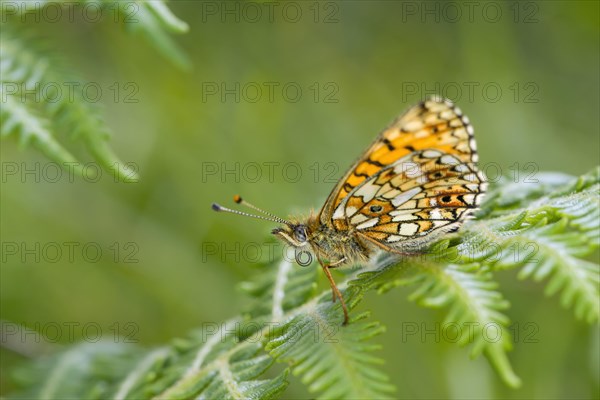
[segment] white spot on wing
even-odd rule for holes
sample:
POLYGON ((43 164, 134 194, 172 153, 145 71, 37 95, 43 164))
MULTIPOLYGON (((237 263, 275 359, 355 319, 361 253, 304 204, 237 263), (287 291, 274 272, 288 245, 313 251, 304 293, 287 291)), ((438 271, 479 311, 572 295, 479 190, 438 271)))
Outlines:
POLYGON ((357 212, 357 208, 353 206, 350 206, 346 208, 346 216, 350 217, 356 213, 357 212))
POLYGON ((455 113, 451 110, 447 110, 440 113, 440 117, 443 119, 448 120, 454 117, 455 115, 455 113))
POLYGON ((460 163, 460 161, 456 158, 450 155, 446 154, 447 155, 442 156, 441 160, 443 164, 451 165, 455 165, 460 163))
POLYGON ((332 219, 344 219, 344 203, 342 203, 337 207, 332 216, 332 219))
POLYGON ((470 170, 468 166, 464 164, 459 164, 461 165, 457 165, 454 169, 455 171, 460 172, 462 173, 467 172, 470 170))
POLYGON ((378 216, 377 218, 373 218, 367 221, 362 223, 356 227, 356 229, 361 230, 371 227, 377 224, 379 220, 378 216))
MULTIPOLYGON (((470 173, 465 175, 464 174, 463 178, 468 181, 472 182, 476 182, 478 181, 477 177, 475 173, 470 173)), ((468 184, 467 187, 469 187, 468 184)))
POLYGON ((355 193, 356 196, 362 196, 364 202, 366 203, 373 199, 380 188, 381 186, 377 185, 372 181, 366 181, 355 193))
POLYGON ((470 148, 475 151, 477 148, 476 143, 474 138, 471 138, 469 142, 470 148))
POLYGON ((418 219, 418 217, 417 216, 410 213, 405 213, 401 214, 398 214, 392 218, 392 221, 395 222, 410 221, 418 219))
POLYGON ((437 228, 447 225, 449 222, 450 221, 446 221, 442 220, 443 221, 437 220, 436 220, 432 221, 432 222, 434 226, 434 229, 437 228))
POLYGON ((409 190, 398 195, 393 199, 392 200, 392 204, 396 207, 401 206, 399 205, 403 204, 409 200, 418 193, 421 192, 421 188, 417 187, 416 187, 409 190))
POLYGON ((443 217, 439 209, 432 209, 430 214, 432 219, 443 219, 443 217))
POLYGON ((360 213, 351 218, 350 222, 354 225, 356 225, 368 219, 368 217, 363 214, 360 213))
POLYGON ((419 227, 419 225, 415 223, 401 223, 400 226, 399 230, 399 234, 403 236, 412 236, 418 231, 419 227))
POLYGON ((404 238, 398 235, 390 235, 389 237, 388 235, 387 242, 393 243, 391 242, 397 242, 403 239, 405 239, 404 238))
POLYGON ((475 204, 475 195, 473 194, 464 194, 462 198, 467 204, 471 205, 475 204))
POLYGON ((415 131, 422 128, 423 126, 422 122, 420 120, 416 119, 414 120, 408 121, 408 122, 404 124, 402 128, 403 128, 408 131, 415 131))
POLYGON ((422 154, 424 157, 429 158, 436 158, 440 156, 442 154, 438 151, 434 150, 425 150, 422 154))

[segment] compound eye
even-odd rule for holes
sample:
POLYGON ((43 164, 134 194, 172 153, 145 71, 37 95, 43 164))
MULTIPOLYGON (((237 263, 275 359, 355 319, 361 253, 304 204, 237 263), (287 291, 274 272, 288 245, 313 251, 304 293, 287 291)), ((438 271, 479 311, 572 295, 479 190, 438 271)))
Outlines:
POLYGON ((306 233, 304 227, 300 226, 296 226, 298 227, 295 227, 294 232, 296 239, 301 242, 305 242, 307 238, 306 237, 306 233))

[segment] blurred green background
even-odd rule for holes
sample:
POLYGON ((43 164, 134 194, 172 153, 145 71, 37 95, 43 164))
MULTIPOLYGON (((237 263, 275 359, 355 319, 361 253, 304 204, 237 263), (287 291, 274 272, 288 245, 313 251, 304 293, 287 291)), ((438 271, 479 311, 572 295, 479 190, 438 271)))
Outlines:
MULTIPOLYGON (((218 9, 215 16, 201 2, 179 1, 169 3, 175 14, 191 25, 189 34, 175 38, 193 62, 189 72, 177 68, 146 43, 116 28, 114 23, 42 23, 42 29, 57 53, 86 80, 100 83, 105 116, 115 133, 110 144, 124 161, 136 164, 141 179, 136 183, 116 182, 107 171, 97 183, 65 177, 55 182, 30 176, 3 176, 1 196, 1 240, 32 248, 57 243, 64 252, 57 263, 48 258, 3 254, 0 286, 2 319, 51 333, 49 324, 58 323, 64 331, 58 342, 66 345, 82 338, 84 324, 98 324, 107 340, 117 331, 144 345, 161 344, 207 322, 220 322, 239 312, 244 300, 235 286, 251 275, 250 260, 237 260, 232 251, 253 256, 257 244, 265 256, 271 223, 213 213, 209 206, 216 201, 230 206, 232 194, 240 193, 250 201, 283 217, 319 208, 336 180, 384 126, 404 109, 429 94, 439 93, 455 100, 474 125, 482 166, 491 178, 501 171, 514 177, 516 165, 527 170, 518 179, 546 170, 582 174, 600 163, 599 3, 595 1, 493 2, 456 3, 371 1, 329 2, 297 2, 285 12, 280 2, 270 18, 264 4, 244 9, 242 3, 226 3, 238 13, 221 15, 223 3, 209 2, 218 9), (72 262, 67 256, 67 243, 77 242, 72 262), (109 88, 116 82, 123 91, 116 100, 109 88), (130 81, 139 90, 125 103, 130 81), (97 247, 103 252, 98 262, 89 261, 97 247), (72 339, 64 326, 77 323, 72 339)), ((512 305, 508 313, 518 334, 510 358, 524 383, 520 390, 506 389, 484 359, 469 361, 468 352, 434 337, 405 336, 407 323, 433 330, 442 316, 406 301, 407 290, 396 290, 380 298, 373 293, 360 305, 389 327, 380 339, 387 370, 401 398, 599 398, 598 329, 575 320, 571 311, 561 309, 557 298, 544 298, 542 284, 517 281, 514 271, 500 275, 501 289, 512 305)), ((34 150, 20 151, 14 141, 2 141, 2 163, 16 163, 21 168, 42 168, 49 162, 34 150)), ((2 348, 2 393, 10 389, 6 376, 23 357, 2 348)), ((284 396, 291 398, 309 398, 304 386, 294 381, 284 396)))

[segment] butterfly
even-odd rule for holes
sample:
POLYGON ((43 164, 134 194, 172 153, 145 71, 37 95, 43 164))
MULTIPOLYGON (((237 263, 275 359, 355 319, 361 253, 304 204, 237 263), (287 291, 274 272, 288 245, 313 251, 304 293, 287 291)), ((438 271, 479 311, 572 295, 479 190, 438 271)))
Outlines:
POLYGON ((314 254, 330 283, 334 302, 339 298, 344 314, 344 324, 348 323, 348 311, 342 295, 335 283, 330 270, 346 264, 367 261, 378 250, 405 255, 419 253, 440 236, 457 230, 479 205, 487 186, 485 177, 477 168, 478 155, 472 127, 467 117, 451 101, 437 97, 430 97, 409 109, 394 120, 375 140, 349 169, 331 192, 320 212, 302 221, 288 221, 255 207, 238 196, 233 197, 235 202, 249 207, 265 215, 250 214, 213 204, 213 209, 274 221, 283 225, 272 232, 275 236, 296 249, 296 260, 301 264, 300 257, 304 254, 314 254))

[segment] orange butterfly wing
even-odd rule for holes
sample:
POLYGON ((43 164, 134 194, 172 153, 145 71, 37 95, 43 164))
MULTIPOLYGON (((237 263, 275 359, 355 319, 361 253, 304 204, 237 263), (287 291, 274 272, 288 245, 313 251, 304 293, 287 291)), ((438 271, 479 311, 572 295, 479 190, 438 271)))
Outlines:
POLYGON ((401 115, 389 126, 382 132, 339 182, 329 196, 320 214, 321 223, 327 223, 334 210, 344 197, 368 177, 377 173, 380 169, 417 150, 433 148, 456 156, 465 163, 478 161, 476 146, 473 136, 473 129, 468 119, 453 103, 448 100, 432 97, 411 108, 401 115))
POLYGON ((418 244, 431 238, 431 233, 452 230, 476 208, 485 189, 485 178, 476 169, 477 154, 472 129, 467 117, 449 101, 436 98, 431 98, 410 109, 394 121, 375 141, 350 169, 332 192, 320 213, 320 223, 329 224, 339 230, 347 230, 354 227, 359 235, 386 248, 406 247, 409 243, 418 244))
POLYGON ((386 249, 408 251, 418 248, 438 235, 456 229, 478 206, 486 186, 484 176, 472 165, 463 163, 455 156, 436 150, 429 149, 415 152, 382 169, 355 188, 337 206, 332 216, 332 224, 339 231, 353 228, 358 235, 386 249))

